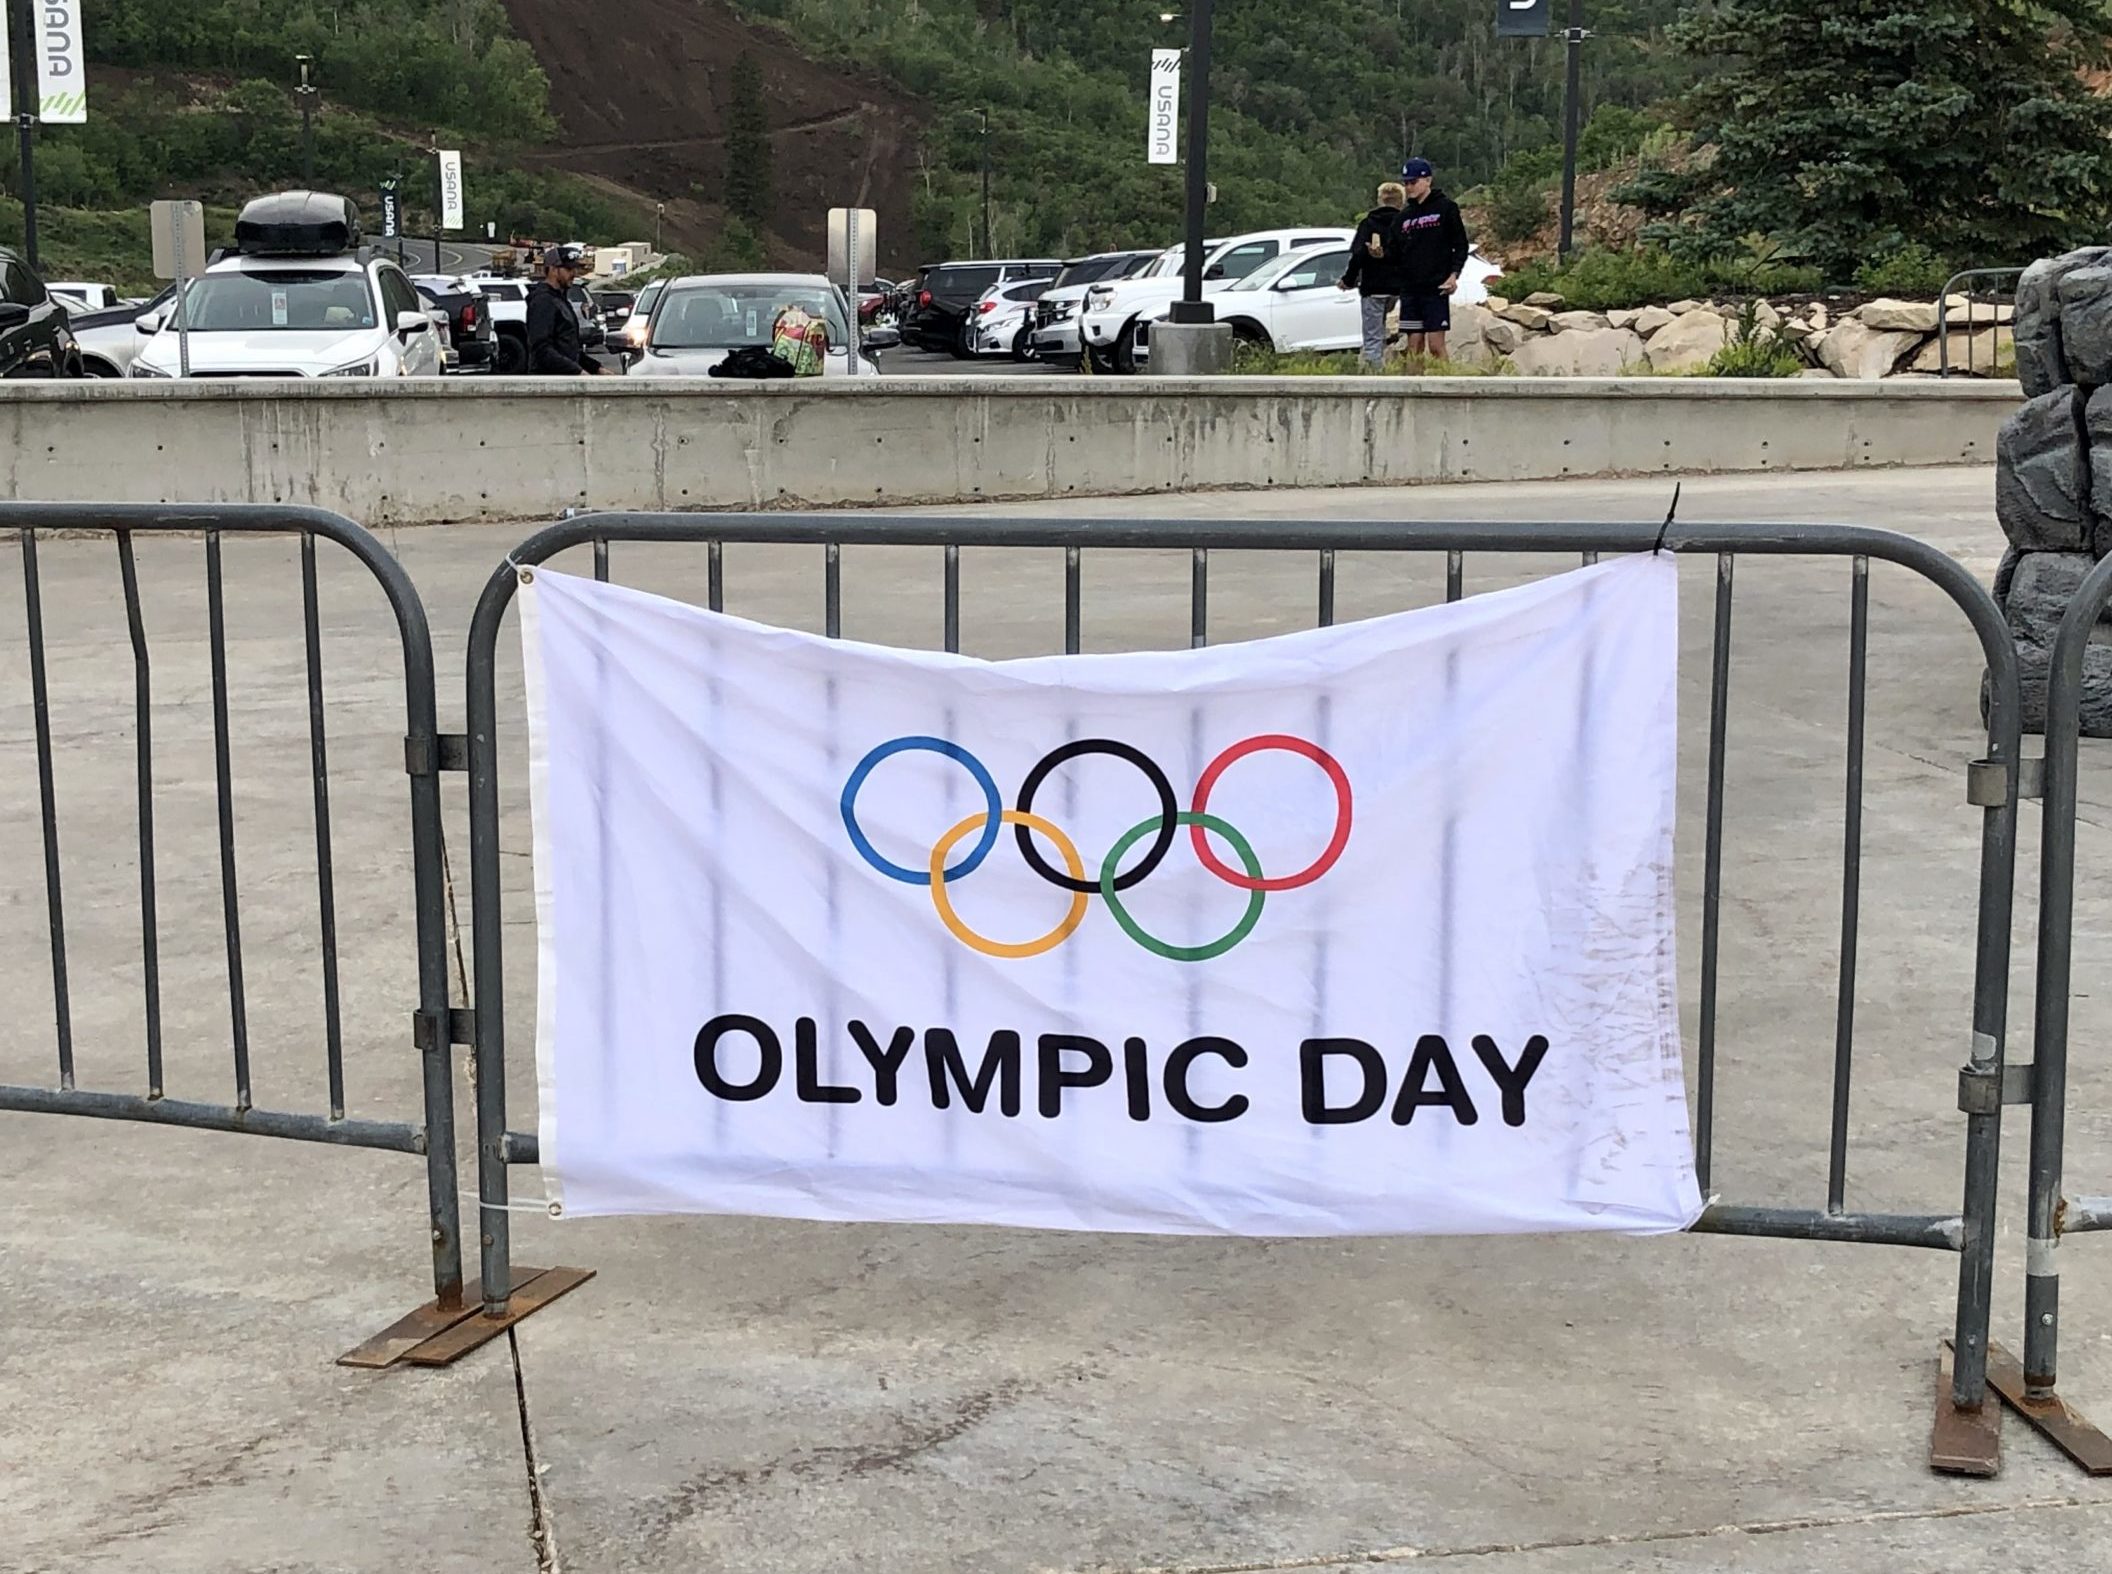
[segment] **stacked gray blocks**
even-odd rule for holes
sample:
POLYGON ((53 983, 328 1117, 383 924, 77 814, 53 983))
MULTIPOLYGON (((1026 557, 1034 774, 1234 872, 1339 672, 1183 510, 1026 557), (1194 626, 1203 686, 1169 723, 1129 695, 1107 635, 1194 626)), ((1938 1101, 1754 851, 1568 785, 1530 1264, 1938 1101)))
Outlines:
MULTIPOLYGON (((2026 730, 2043 732, 2053 643, 2069 604, 2094 561, 2112 552, 2112 249, 2099 246, 2040 261, 2025 270, 2017 288, 2015 323, 2017 366, 2027 400, 2003 425, 1997 443, 1996 512, 2009 544, 1993 587, 2017 643, 2026 730)), ((2100 621, 2086 650, 2081 720, 2085 737, 2112 737, 2112 624, 2100 621)))

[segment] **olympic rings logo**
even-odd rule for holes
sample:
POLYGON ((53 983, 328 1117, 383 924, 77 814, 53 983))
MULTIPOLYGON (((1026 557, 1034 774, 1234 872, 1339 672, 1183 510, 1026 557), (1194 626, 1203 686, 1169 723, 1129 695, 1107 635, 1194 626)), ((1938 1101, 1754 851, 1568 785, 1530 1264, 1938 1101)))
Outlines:
POLYGON ((951 740, 921 735, 900 736, 869 750, 845 780, 839 808, 851 845, 879 873, 903 883, 929 887, 940 920, 961 943, 986 956, 1016 960, 1048 952, 1066 940, 1083 921, 1091 894, 1100 895, 1123 932, 1143 949, 1173 961, 1201 962, 1223 955, 1245 940, 1259 921, 1266 895, 1314 884, 1334 866, 1348 842, 1352 824, 1352 791, 1346 772, 1330 753, 1308 740, 1285 734, 1259 734, 1226 747, 1200 774, 1187 810, 1180 809, 1171 783, 1157 763, 1133 745, 1106 738, 1076 739, 1048 752, 1024 777, 1015 806, 1006 808, 992 775, 977 757, 951 740), (1266 876, 1250 843, 1234 826, 1207 810, 1211 795, 1230 766, 1262 751, 1283 751, 1309 759, 1327 775, 1336 799, 1335 823, 1325 848, 1308 864, 1290 875, 1266 876), (922 751, 954 760, 967 772, 983 796, 985 806, 941 834, 922 869, 896 864, 876 851, 857 819, 856 797, 875 768, 895 755, 922 751), (1061 828, 1032 810, 1036 795, 1053 772, 1071 760, 1096 753, 1118 759, 1140 770, 1159 799, 1159 812, 1118 836, 1091 876, 1075 844, 1061 828), (1193 853, 1207 872, 1249 896, 1244 912, 1227 932, 1208 943, 1183 947, 1150 934, 1133 918, 1121 898, 1158 868, 1172 848, 1180 828, 1187 828, 1193 853), (1058 925, 1037 938, 1016 943, 990 939, 967 927, 955 910, 946 887, 974 872, 993 851, 1005 826, 1012 826, 1019 851, 1031 872, 1073 897, 1058 925), (1229 867, 1209 842, 1212 833, 1231 847, 1243 870, 1229 867), (1033 839, 1038 835, 1056 851, 1064 867, 1053 867, 1033 839), (1148 838, 1144 852, 1125 870, 1122 860, 1148 838), (971 838, 973 842, 955 859, 955 850, 971 838))

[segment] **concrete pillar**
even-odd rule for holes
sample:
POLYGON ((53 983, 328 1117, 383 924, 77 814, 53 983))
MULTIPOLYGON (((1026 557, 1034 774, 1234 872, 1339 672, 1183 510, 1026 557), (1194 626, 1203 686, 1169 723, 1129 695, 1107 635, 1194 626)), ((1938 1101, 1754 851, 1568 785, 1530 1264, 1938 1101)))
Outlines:
POLYGON ((1166 321, 1153 323, 1149 337, 1148 371, 1153 375, 1186 377, 1224 374, 1230 371, 1235 341, 1231 327, 1222 323, 1177 323, 1166 321))

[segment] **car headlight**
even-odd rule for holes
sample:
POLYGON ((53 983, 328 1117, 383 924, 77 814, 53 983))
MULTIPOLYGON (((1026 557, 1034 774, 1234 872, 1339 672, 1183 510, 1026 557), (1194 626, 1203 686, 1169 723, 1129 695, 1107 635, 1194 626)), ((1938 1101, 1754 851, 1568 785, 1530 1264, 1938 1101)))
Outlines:
POLYGON ((326 377, 370 377, 378 374, 378 358, 371 357, 360 361, 326 371, 320 375, 326 377))
POLYGON ((1101 310, 1113 302, 1115 292, 1111 287, 1097 286, 1089 289, 1086 298, 1086 310, 1091 311, 1101 310))
POLYGON ((128 376, 135 378, 169 378, 172 374, 136 359, 130 366, 128 376))

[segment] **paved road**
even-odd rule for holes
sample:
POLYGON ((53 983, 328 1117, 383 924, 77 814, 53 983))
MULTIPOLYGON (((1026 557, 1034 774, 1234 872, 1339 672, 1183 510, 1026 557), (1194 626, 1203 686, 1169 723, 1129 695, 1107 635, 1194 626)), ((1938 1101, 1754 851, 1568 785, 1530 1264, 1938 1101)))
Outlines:
MULTIPOLYGON (((2106 1567, 2112 1484, 2087 1482, 2013 1420, 1998 1481, 1932 1479, 1923 1468, 1936 1337, 1947 1325, 1955 1262, 1942 1254, 1705 1238, 1245 1242, 703 1220, 514 1221, 519 1261, 594 1265, 601 1278, 449 1371, 356 1374, 328 1360, 421 1298, 423 1169, 408 1157, 0 1114, 0 1570, 718 1570, 779 1574, 1448 1568, 1492 1574, 2106 1567)), ((1718 1185, 1731 1200, 1814 1203, 1822 1194, 1834 1010, 1847 564, 1752 559, 1739 564, 1725 841, 1718 1185)), ((1955 1209, 1979 815, 1963 802, 1980 660, 1942 596, 1882 563, 1873 569, 1869 789, 1850 1207, 1955 1209)), ((317 1109, 324 1084, 297 558, 289 545, 227 542, 233 768, 258 1103, 317 1109)), ((138 1088, 142 1053, 130 650, 108 541, 47 541, 41 555, 81 1086, 138 1088)), ((369 584, 326 551, 323 590, 349 1110, 378 1118, 416 1109, 400 682, 387 614, 369 584)), ((200 544, 138 543, 154 667, 161 960, 171 1094, 223 1098, 231 1089, 200 544)), ((0 1077, 49 1084, 55 1073, 28 686, 18 624, 0 653, 0 969, 11 989, 0 1077)), ((1682 517, 1892 520, 1993 573, 1990 470, 1692 479, 1682 517)), ((1665 488, 1650 480, 1101 500, 1040 510, 1400 519, 1654 518, 1665 488)), ((428 527, 389 536, 432 611, 445 727, 459 727, 464 622, 517 527, 428 527)), ((1061 554, 964 553, 966 643, 987 656, 1061 647, 1061 554)), ((1681 978, 1692 1060, 1712 563, 1684 564, 1681 978)), ((1186 558, 1087 552, 1083 631, 1089 649, 1186 643, 1186 558)), ((515 1125, 533 1128, 531 933, 515 662, 501 696, 515 1125)), ((939 634, 937 554, 846 551, 845 632, 926 645, 939 634)), ((2112 1417, 2112 1243, 2066 1247, 2069 1397, 2112 1417)), ((1213 637, 1263 633, 1310 617, 1313 567, 1222 555, 1212 565, 1213 637)), ((727 549, 729 609, 812 628, 822 612, 817 550, 727 549)), ((2112 1168, 2112 1066, 2077 1057, 2070 1173, 2096 1191, 2112 1168)), ((1337 578, 1344 616, 1429 601, 1443 592, 1437 565, 1358 557, 1337 578)), ((617 579, 702 600, 703 553, 616 548, 617 579)), ((1998 1333, 2017 1338, 2022 1124, 2010 1127, 1998 1333)), ((2084 869, 2108 867, 2112 745, 2087 746, 2084 869)), ((2077 930, 2104 954, 2112 885, 2084 877, 2077 930)), ((453 902, 467 916, 459 778, 446 779, 453 902)), ((2112 996, 2074 1001, 2079 1044, 2112 1033, 2112 996)), ((1522 562, 1468 560, 1470 592, 1517 577, 1522 562)), ((2028 900, 2020 903, 2015 1001, 2029 1001, 2028 900)), ((2 554, 0 604, 21 605, 20 556, 2 554)))
POLYGON ((1057 369, 1034 362, 1017 362, 1008 357, 981 357, 971 360, 962 360, 947 354, 927 352, 906 346, 884 353, 881 359, 885 374, 926 377, 943 376, 1025 375, 1030 376, 1063 375, 1081 375, 1067 369, 1059 373, 1057 369))

